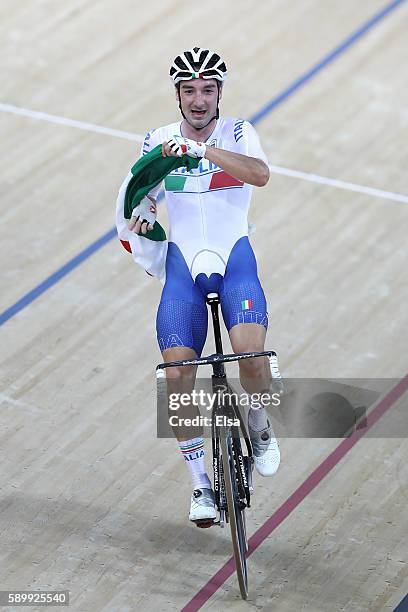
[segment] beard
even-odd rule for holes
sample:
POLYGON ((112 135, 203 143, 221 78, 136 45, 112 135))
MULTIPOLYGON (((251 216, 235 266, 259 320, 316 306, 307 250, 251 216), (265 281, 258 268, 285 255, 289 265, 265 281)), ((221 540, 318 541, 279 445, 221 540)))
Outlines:
POLYGON ((187 121, 193 128, 198 129, 203 129, 213 121, 216 117, 216 109, 213 110, 211 109, 206 110, 204 113, 197 114, 191 111, 192 110, 187 110, 187 113, 183 108, 184 115, 187 121))

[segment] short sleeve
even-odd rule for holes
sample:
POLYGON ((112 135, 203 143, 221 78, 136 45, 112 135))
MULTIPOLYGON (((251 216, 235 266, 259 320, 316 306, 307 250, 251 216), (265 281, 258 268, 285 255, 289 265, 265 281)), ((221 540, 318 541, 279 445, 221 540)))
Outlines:
MULTIPOLYGON (((141 148, 140 157, 144 156, 151 151, 155 147, 159 144, 157 136, 158 130, 154 129, 147 133, 142 144, 141 148)), ((151 189, 148 195, 156 200, 157 200, 159 194, 162 189, 163 181, 155 187, 151 189)))
POLYGON ((268 165, 268 160, 266 155, 262 148, 258 135, 255 129, 249 121, 238 119, 234 126, 234 137, 237 144, 238 145, 237 152, 256 158, 260 159, 268 165))
POLYGON ((146 135, 144 139, 141 147, 140 156, 141 157, 145 155, 151 151, 151 150, 159 143, 155 142, 154 134, 156 130, 150 130, 146 135))

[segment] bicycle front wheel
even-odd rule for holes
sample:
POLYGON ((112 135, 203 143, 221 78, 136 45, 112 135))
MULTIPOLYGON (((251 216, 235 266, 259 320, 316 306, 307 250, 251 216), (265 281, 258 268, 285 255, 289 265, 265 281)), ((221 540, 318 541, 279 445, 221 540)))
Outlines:
POLYGON ((220 431, 220 442, 222 457, 223 472, 227 505, 236 569, 240 591, 243 599, 247 599, 248 593, 248 577, 246 553, 247 549, 246 529, 244 513, 245 509, 241 504, 239 499, 232 447, 231 434, 226 430, 220 431))

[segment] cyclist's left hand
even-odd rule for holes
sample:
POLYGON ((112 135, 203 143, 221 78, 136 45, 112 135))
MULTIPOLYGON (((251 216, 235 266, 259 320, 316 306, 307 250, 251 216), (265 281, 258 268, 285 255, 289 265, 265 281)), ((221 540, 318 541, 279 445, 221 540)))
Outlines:
POLYGON ((200 158, 204 157, 206 149, 206 145, 203 143, 177 136, 175 136, 162 144, 162 154, 164 157, 169 156, 176 156, 181 157, 184 153, 194 158, 200 158))
POLYGON ((148 196, 143 198, 141 202, 133 210, 131 218, 128 223, 128 229, 138 235, 145 234, 153 229, 157 214, 156 202, 148 196))

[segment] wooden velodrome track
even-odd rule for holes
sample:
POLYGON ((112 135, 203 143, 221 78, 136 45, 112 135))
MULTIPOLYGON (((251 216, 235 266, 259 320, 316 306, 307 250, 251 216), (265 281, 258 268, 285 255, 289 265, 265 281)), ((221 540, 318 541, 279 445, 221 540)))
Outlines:
POLYGON ((401 406, 407 379, 407 147, 408 73, 406 69, 408 6, 379 0, 245 2, 241 0, 198 3, 169 0, 154 3, 77 0, 16 2, 2 0, 0 7, 1 54, 0 145, 2 211, 1 258, 1 372, 0 589, 69 589, 72 611, 197 610, 353 611, 393 610, 408 592, 407 546, 408 448, 406 429, 401 438, 363 437, 347 450, 315 488, 289 513, 287 500, 342 441, 331 439, 282 439, 282 465, 274 479, 256 481, 254 503, 248 517, 250 535, 263 528, 264 537, 249 559, 251 595, 247 603, 240 600, 235 575, 213 578, 231 555, 229 531, 197 529, 187 521, 191 484, 174 440, 156 440, 154 367, 160 359, 154 328, 160 285, 137 268, 115 239, 110 239, 117 189, 139 152, 139 134, 179 118, 167 72, 170 60, 181 50, 197 43, 221 50, 231 71, 220 110, 225 114, 253 119, 274 170, 267 187, 255 191, 251 219, 258 226, 253 242, 272 317, 267 346, 278 350, 284 376, 377 378, 404 379, 394 400, 401 406), (266 536, 264 523, 283 505, 284 520, 266 536), (110 133, 68 119, 136 134, 110 133), (92 244, 106 234, 105 245, 92 244))

